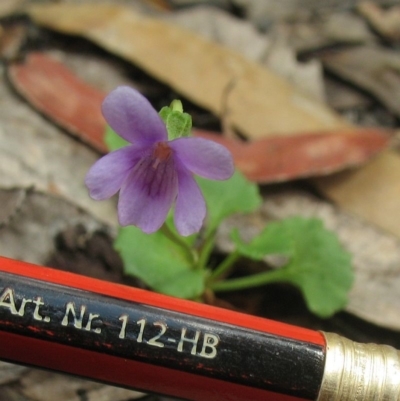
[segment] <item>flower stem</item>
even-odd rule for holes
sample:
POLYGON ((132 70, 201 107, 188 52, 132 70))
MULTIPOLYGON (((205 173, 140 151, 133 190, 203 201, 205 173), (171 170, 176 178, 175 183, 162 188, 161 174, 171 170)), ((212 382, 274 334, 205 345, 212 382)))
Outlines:
MULTIPOLYGON (((216 269, 211 273, 209 278, 209 282, 214 282, 231 268, 236 261, 240 256, 239 252, 238 251, 234 251, 226 257, 220 265, 218 265, 216 269)), ((211 288, 213 288, 213 285, 211 285, 211 288)))
POLYGON ((216 292, 222 292, 227 291, 240 290, 258 286, 275 282, 281 281, 287 281, 287 275, 285 271, 279 269, 252 275, 250 276, 212 283, 210 286, 211 289, 216 292))
POLYGON ((204 241, 203 245, 200 252, 199 259, 197 263, 197 267, 200 271, 200 269, 205 269, 211 253, 214 247, 215 237, 215 232, 212 232, 204 241))
POLYGON ((182 248, 188 261, 194 266, 198 260, 198 256, 196 251, 189 246, 181 237, 172 230, 170 228, 165 222, 160 229, 163 234, 172 241, 182 248))

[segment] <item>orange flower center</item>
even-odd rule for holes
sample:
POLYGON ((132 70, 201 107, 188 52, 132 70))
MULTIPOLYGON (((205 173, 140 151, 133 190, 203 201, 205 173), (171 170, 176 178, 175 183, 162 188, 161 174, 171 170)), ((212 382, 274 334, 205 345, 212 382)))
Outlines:
POLYGON ((172 154, 172 150, 168 145, 166 142, 158 142, 155 147, 153 153, 154 162, 152 166, 154 170, 155 168, 156 170, 159 165, 159 164, 165 161, 168 161, 172 154))

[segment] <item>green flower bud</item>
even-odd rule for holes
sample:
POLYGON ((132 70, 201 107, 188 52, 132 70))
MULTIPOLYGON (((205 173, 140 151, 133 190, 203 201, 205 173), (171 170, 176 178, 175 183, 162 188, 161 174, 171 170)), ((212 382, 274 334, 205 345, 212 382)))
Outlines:
POLYGON ((159 113, 160 116, 163 120, 165 122, 168 134, 168 140, 178 139, 177 138, 190 136, 192 125, 192 121, 191 116, 187 113, 183 112, 183 108, 181 100, 173 100, 170 106, 166 106, 161 109, 159 113))

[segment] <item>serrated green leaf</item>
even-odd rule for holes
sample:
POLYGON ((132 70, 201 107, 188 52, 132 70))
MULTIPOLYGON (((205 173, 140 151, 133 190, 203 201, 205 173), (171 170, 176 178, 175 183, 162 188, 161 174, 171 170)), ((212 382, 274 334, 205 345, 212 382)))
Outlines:
POLYGON ((109 151, 113 151, 123 147, 130 144, 127 141, 115 133, 110 126, 107 125, 106 129, 105 134, 104 140, 109 150, 109 151))
POLYGON ((120 229, 118 236, 114 243, 115 248, 120 254, 123 260, 125 272, 139 278, 156 291, 170 295, 183 298, 194 298, 200 296, 204 290, 204 279, 205 271, 195 271, 192 265, 183 249, 174 242, 159 231, 153 234, 145 234, 139 229, 133 226, 128 226, 120 229))
POLYGON ((236 233, 233 234, 233 239, 237 246, 238 251, 243 255, 253 259, 260 260, 267 254, 282 254, 289 258, 288 264, 282 268, 274 272, 275 281, 283 281, 288 282, 300 288, 310 310, 321 317, 328 317, 345 306, 347 302, 347 296, 353 281, 353 273, 351 265, 351 256, 341 245, 336 235, 332 232, 325 229, 321 220, 314 218, 308 219, 300 217, 294 217, 282 221, 271 223, 256 237, 248 244, 242 242, 236 233))
POLYGON ((206 200, 207 208, 206 235, 215 230, 222 221, 231 214, 238 213, 248 213, 253 211, 261 205, 262 201, 257 185, 248 181, 240 172, 235 171, 234 175, 228 180, 224 181, 213 181, 197 177, 197 181, 206 200))

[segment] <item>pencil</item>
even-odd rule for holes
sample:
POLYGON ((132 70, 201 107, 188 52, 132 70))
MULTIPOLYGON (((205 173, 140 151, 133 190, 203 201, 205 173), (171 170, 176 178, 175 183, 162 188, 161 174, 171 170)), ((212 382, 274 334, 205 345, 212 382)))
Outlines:
POLYGON ((132 389, 168 395, 195 401, 262 401, 297 401, 302 400, 339 401, 396 401, 400 400, 400 353, 390 346, 356 343, 334 334, 319 332, 180 299, 5 258, 0 258, 0 359, 7 361, 49 369, 132 389))

